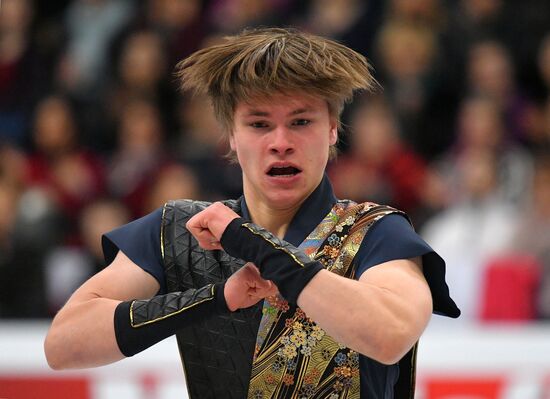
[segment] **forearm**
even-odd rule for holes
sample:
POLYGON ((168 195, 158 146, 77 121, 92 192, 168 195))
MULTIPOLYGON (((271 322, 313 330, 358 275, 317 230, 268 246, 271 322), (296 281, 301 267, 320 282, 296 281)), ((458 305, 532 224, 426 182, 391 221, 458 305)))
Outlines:
POLYGON ((45 341, 45 352, 48 363, 53 369, 63 369, 93 367, 108 364, 124 358, 118 347, 115 336, 113 320, 115 309, 121 301, 104 298, 95 298, 82 302, 69 304, 56 315, 45 341))
POLYGON ((298 304, 305 313, 338 342, 382 363, 392 364, 398 361, 417 341, 425 326, 429 317, 416 301, 407 299, 387 289, 367 283, 345 278, 327 271, 322 271, 316 275, 304 289, 298 299, 298 304))
POLYGON ((92 367, 107 364, 138 353, 174 334, 181 329, 198 321, 219 313, 228 312, 223 295, 223 284, 206 286, 199 289, 191 289, 184 292, 176 292, 141 300, 119 301, 102 298, 91 299, 70 305, 60 312, 54 321, 45 343, 46 356, 51 367, 55 369, 92 367))
POLYGON ((431 293, 422 273, 420 258, 394 260, 372 267, 363 274, 359 281, 342 277, 323 269, 320 263, 309 258, 303 252, 258 226, 241 219, 234 219, 227 227, 221 238, 222 247, 230 254, 255 263, 259 267, 262 277, 275 283, 283 297, 292 303, 298 303, 308 316, 338 341, 362 353, 383 363, 393 363, 403 356, 418 339, 429 319, 432 310, 431 293))
POLYGON ((119 349, 126 356, 132 356, 174 334, 183 328, 193 324, 199 320, 203 320, 215 315, 229 312, 224 295, 224 284, 220 283, 215 285, 211 284, 198 289, 190 289, 184 292, 175 292, 145 300, 139 300, 123 302, 118 305, 114 315, 115 335, 119 349))

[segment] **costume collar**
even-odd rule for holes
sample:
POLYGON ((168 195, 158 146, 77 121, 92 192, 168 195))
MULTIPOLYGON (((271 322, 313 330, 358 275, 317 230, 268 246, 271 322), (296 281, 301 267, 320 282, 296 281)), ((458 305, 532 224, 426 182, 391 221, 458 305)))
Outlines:
MULTIPOLYGON (((331 210, 337 200, 334 195, 331 183, 325 173, 319 185, 302 204, 291 222, 285 235, 284 240, 297 247, 322 220, 331 210)), ((240 197, 242 216, 247 219, 250 219, 250 216, 244 195, 240 197)))

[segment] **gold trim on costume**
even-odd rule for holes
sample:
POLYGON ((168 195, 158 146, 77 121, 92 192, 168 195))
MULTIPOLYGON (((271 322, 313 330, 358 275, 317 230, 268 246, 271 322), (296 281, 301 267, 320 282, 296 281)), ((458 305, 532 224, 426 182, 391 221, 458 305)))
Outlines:
POLYGON ((281 250, 293 258, 294 261, 302 267, 305 267, 304 263, 299 260, 296 256, 285 248, 273 242, 260 233, 251 228, 249 223, 243 223, 242 226, 246 228, 255 235, 259 236, 260 237, 269 243, 276 249, 281 250))
POLYGON ((161 221, 162 223, 160 231, 160 244, 161 256, 164 263, 165 258, 164 253, 164 235, 165 221, 165 217, 166 207, 169 203, 165 203, 163 207, 161 221))
POLYGON ((134 324, 133 317, 133 307, 136 301, 136 300, 132 301, 130 308, 130 319, 132 327, 136 328, 166 319, 198 305, 207 301, 213 300, 215 296, 214 289, 215 286, 212 283, 210 288, 211 296, 209 297, 177 310, 177 311, 168 314, 157 318, 152 320, 148 320, 144 322, 138 324, 134 324))

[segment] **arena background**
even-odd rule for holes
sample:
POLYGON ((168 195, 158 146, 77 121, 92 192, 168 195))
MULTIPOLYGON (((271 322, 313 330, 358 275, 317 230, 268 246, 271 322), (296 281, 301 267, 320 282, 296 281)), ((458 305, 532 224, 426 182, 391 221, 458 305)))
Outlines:
POLYGON ((51 319, 77 286, 104 266, 100 244, 101 233, 150 212, 172 198, 221 199, 240 195, 240 170, 223 159, 226 148, 206 100, 181 95, 173 73, 177 62, 192 52, 249 26, 292 26, 337 39, 367 56, 381 88, 371 95, 361 94, 344 113, 339 158, 327 168, 338 197, 387 203, 409 212, 417 230, 447 260, 448 284, 464 315, 457 321, 434 316, 419 345, 417 399, 550 399, 550 211, 550 2, 543 0, 263 0, 62 0, 58 1, 0 0, 0 398, 18 399, 35 398, 186 398, 185 383, 174 340, 170 339, 135 357, 107 367, 84 371, 52 372, 47 366, 41 345, 51 319))

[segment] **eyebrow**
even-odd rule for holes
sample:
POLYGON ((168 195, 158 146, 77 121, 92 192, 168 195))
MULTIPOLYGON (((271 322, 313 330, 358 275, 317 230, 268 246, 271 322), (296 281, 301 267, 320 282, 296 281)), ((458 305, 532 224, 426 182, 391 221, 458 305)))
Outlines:
MULTIPOLYGON (((250 111, 245 114, 245 116, 252 116, 267 117, 271 114, 268 112, 255 109, 251 109, 250 111)), ((292 116, 301 114, 314 111, 310 108, 297 108, 299 109, 294 110, 288 114, 288 116, 292 116)))

